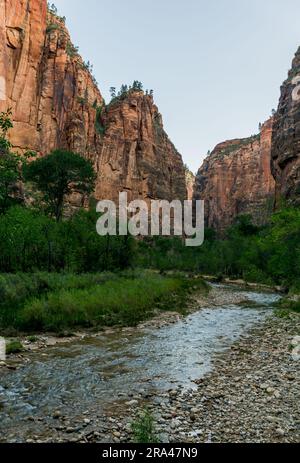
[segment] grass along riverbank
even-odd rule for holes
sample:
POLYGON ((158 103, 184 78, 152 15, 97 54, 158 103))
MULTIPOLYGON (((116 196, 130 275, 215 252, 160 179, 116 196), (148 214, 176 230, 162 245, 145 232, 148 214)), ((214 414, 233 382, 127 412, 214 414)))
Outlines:
POLYGON ((200 278, 189 278, 181 274, 163 276, 153 272, 142 271, 138 272, 127 271, 119 274, 64 275, 48 274, 24 275, 2 275, 0 279, 0 291, 2 296, 0 306, 0 334, 12 335, 19 332, 35 333, 40 332, 54 332, 59 333, 77 328, 98 328, 108 326, 135 326, 140 322, 149 318, 158 310, 173 310, 184 311, 188 293, 193 289, 198 289, 204 292, 208 292, 208 285, 200 278))

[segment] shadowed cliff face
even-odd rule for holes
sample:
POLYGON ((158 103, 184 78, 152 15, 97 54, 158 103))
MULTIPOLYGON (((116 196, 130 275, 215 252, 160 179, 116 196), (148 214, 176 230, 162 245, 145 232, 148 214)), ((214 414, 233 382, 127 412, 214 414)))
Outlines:
MULTIPOLYGON (((89 70, 73 46, 68 32, 63 22, 56 16, 47 11, 47 0, 0 0, 0 112, 12 107, 14 128, 10 131, 9 136, 14 148, 21 152, 32 150, 42 156, 57 148, 64 148, 81 154, 92 161, 98 174, 95 195, 97 199, 115 199, 118 192, 124 189, 131 193, 132 197, 173 199, 186 197, 186 189, 182 159, 164 132, 161 117, 151 97, 139 92, 134 92, 105 109, 102 96, 89 70)), ((74 199, 80 206, 80 198, 74 199)))
POLYGON ((251 214, 258 225, 264 223, 273 208, 275 184, 271 173, 270 164, 272 129, 272 118, 263 125, 260 136, 239 140, 232 140, 219 144, 205 161, 196 176, 194 198, 205 200, 205 212, 206 224, 222 233, 225 229, 233 223, 235 218, 241 214, 251 214))
POLYGON ((300 205, 300 86, 300 48, 299 48, 293 61, 291 70, 289 72, 288 78, 283 84, 281 88, 281 94, 278 109, 274 119, 273 137, 272 146, 272 171, 276 181, 276 199, 279 206, 280 199, 287 200, 292 203, 300 205))

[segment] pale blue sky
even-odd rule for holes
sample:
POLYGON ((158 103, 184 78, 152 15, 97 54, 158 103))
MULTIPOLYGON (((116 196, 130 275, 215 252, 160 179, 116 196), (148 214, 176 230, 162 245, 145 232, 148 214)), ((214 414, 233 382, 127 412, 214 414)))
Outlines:
POLYGON ((109 87, 131 82, 136 79, 144 83, 145 88, 154 89, 155 101, 163 116, 166 131, 182 155, 184 160, 195 173, 208 150, 212 150, 216 144, 229 138, 244 137, 257 132, 259 122, 263 122, 277 106, 280 86, 285 78, 295 52, 300 44, 300 0, 112 0, 55 0, 60 15, 65 15, 74 43, 79 46, 83 58, 94 63, 94 72, 103 95, 109 102, 109 87))

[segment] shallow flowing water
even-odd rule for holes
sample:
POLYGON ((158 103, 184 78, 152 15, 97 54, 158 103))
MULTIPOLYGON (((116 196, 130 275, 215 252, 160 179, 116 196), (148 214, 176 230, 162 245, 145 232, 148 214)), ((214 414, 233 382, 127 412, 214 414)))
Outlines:
POLYGON ((155 394, 155 391, 171 389, 179 385, 187 389, 195 387, 193 381, 202 377, 210 371, 215 355, 225 350, 245 332, 268 316, 273 304, 279 298, 276 294, 244 291, 238 288, 215 285, 215 289, 224 292, 226 302, 226 293, 242 293, 242 298, 250 303, 221 305, 202 309, 174 324, 160 328, 149 328, 121 331, 50 348, 46 350, 30 354, 30 362, 15 371, 0 371, 0 441, 8 440, 13 430, 17 430, 18 440, 21 441, 32 432, 38 432, 43 425, 38 420, 52 419, 53 410, 59 410, 72 419, 86 412, 100 411, 107 407, 117 407, 120 401, 128 400, 128 395, 133 395, 141 392, 155 394), (34 418, 35 422, 28 421, 34 418))

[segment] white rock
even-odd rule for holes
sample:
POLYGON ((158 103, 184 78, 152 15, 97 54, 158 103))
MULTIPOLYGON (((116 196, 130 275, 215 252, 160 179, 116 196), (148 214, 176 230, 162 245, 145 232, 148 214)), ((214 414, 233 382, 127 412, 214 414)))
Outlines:
POLYGON ((132 400, 125 403, 127 404, 125 405, 129 406, 133 406, 138 405, 138 400, 132 400))

